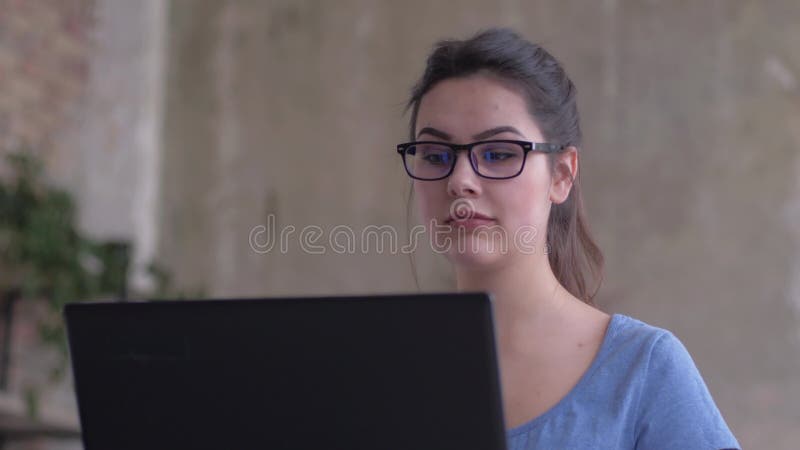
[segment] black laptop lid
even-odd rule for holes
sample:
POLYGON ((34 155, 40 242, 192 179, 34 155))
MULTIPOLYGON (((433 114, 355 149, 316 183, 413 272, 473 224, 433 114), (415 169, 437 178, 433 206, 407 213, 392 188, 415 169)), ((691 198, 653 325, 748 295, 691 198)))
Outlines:
POLYGON ((504 450, 505 443, 490 299, 484 294, 429 295, 70 304, 65 309, 84 443, 87 450, 132 449, 468 449, 504 450))

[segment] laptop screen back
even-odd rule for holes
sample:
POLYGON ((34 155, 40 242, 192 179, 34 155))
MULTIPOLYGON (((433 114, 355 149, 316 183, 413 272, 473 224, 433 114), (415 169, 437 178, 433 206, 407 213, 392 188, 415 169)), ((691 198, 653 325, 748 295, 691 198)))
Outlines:
POLYGON ((505 442, 490 301, 485 294, 424 295, 119 303, 76 303, 65 308, 84 442, 87 450, 126 449, 460 449, 505 449, 505 442))

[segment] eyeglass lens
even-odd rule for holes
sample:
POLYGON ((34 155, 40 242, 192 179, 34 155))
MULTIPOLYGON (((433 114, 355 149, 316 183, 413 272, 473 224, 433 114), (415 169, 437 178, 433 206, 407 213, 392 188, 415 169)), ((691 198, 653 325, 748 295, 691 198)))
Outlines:
MULTIPOLYGON (((479 174, 486 177, 501 178, 514 176, 521 170, 524 160, 525 152, 522 146, 518 144, 501 142, 488 142, 472 147, 470 154, 472 164, 479 174)), ((446 176, 455 163, 456 156, 454 150, 446 145, 431 143, 423 143, 410 146, 406 149, 404 156, 405 165, 412 176, 423 179, 437 179, 446 176)))

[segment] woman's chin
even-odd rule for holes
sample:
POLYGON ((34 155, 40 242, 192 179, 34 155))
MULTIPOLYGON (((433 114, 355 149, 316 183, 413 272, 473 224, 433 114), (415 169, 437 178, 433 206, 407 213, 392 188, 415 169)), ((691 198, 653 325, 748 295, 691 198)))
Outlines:
POLYGON ((508 256, 508 250, 493 242, 481 239, 471 239, 467 238, 466 240, 456 240, 454 245, 449 248, 445 255, 452 264, 467 267, 477 268, 490 266, 499 262, 508 256))

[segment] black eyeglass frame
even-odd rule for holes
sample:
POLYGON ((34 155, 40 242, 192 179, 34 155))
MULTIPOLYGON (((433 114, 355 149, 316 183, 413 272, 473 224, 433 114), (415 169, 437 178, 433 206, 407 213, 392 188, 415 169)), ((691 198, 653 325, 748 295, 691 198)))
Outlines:
POLYGON ((403 143, 397 145, 397 151, 400 156, 407 174, 414 179, 425 181, 434 181, 444 179, 450 176, 454 170, 457 160, 459 150, 466 150, 470 156, 468 159, 473 170, 477 175, 484 178, 500 180, 513 178, 520 175, 524 169, 528 153, 532 151, 538 151, 544 153, 555 153, 563 150, 567 146, 551 143, 546 143, 515 140, 487 140, 485 141, 479 141, 467 144, 456 144, 438 141, 418 141, 403 143), (519 171, 513 175, 502 177, 493 177, 484 175, 479 172, 472 157, 472 148, 479 145, 491 143, 510 143, 520 145, 523 150, 523 160, 519 171), (436 178, 421 178, 413 175, 409 169, 405 159, 405 155, 408 148, 419 144, 433 144, 446 146, 452 149, 455 156, 448 172, 443 176, 436 178))

